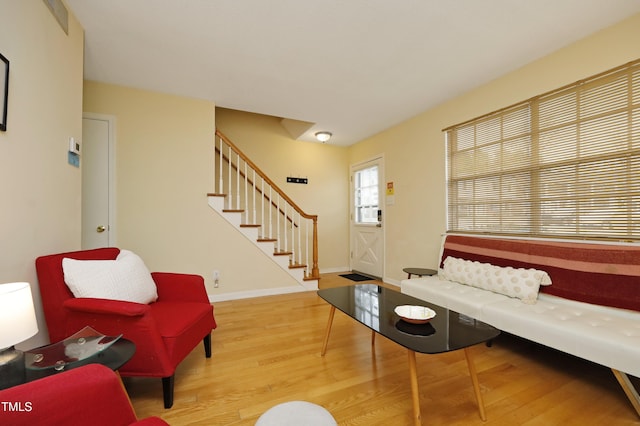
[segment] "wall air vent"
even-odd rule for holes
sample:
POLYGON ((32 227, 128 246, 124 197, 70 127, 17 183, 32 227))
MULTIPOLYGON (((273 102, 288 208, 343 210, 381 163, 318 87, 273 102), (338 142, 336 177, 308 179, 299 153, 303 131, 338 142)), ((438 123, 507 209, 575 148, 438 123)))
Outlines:
POLYGON ((68 35, 68 11, 64 4, 63 4, 62 0, 43 0, 65 33, 68 35))

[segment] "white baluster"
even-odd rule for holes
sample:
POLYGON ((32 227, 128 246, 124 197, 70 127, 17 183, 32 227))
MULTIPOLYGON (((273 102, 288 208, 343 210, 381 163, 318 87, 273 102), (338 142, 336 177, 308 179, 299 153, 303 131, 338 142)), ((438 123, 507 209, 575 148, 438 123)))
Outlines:
POLYGON ((250 214, 248 202, 248 178, 247 167, 247 163, 245 160, 244 167, 244 201, 245 219, 246 223, 252 223, 250 220, 250 214))
POLYGON ((256 202, 256 190, 257 192, 256 185, 256 176, 255 169, 251 169, 253 170, 252 189, 253 187, 252 195, 253 215, 253 223, 257 224, 256 202))
POLYGON ((223 182, 224 184, 223 175, 223 142, 222 138, 220 138, 219 159, 219 174, 218 191, 221 195, 223 192, 223 182))
POLYGON ((297 263, 301 264, 302 263, 301 240, 301 229, 302 225, 301 220, 302 220, 300 212, 298 212, 298 226, 297 230, 298 238, 298 256, 297 263))
POLYGON ((217 182, 217 161, 216 156, 217 142, 217 138, 215 134, 214 136, 214 140, 213 159, 213 181, 214 179, 213 186, 213 192, 217 192, 216 191, 218 187, 217 182))
POLYGON ((262 235, 263 239, 266 234, 266 229, 267 231, 266 225, 264 219, 265 199, 264 184, 264 178, 262 178, 261 185, 261 217, 262 235))
POLYGON ((232 149, 229 145, 228 164, 228 201, 228 207, 229 209, 233 209, 233 202, 232 181, 232 149))
POLYGON ((295 216, 296 212, 291 205, 291 242, 293 257, 292 255, 292 260, 295 264, 298 258, 298 248, 296 242, 296 235, 295 216))
POLYGON ((307 259, 305 262, 307 265, 306 271, 307 271, 306 275, 309 275, 309 219, 305 220, 305 229, 306 227, 305 237, 306 245, 305 243, 306 249, 307 259))
POLYGON ((270 184, 269 189, 269 202, 268 206, 269 216, 269 235, 270 239, 273 239, 273 210, 272 191, 272 187, 270 184))
POLYGON ((239 152, 237 155, 236 170, 236 210, 240 210, 240 170, 241 164, 240 166, 241 160, 239 152))
POLYGON ((289 204, 285 201, 283 208, 283 227, 284 247, 284 251, 289 251, 289 241, 288 237, 287 218, 287 204, 289 204))
POLYGON ((281 241, 282 241, 280 233, 280 195, 278 192, 278 199, 276 207, 276 232, 277 246, 279 250, 281 246, 281 241))

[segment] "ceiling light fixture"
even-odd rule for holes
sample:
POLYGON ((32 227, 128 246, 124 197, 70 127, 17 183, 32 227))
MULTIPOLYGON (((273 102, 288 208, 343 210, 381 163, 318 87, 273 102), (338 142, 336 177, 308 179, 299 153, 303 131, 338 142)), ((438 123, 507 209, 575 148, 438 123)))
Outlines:
POLYGON ((326 142, 332 137, 332 133, 327 131, 321 131, 315 133, 315 137, 316 137, 318 141, 325 143, 326 142))

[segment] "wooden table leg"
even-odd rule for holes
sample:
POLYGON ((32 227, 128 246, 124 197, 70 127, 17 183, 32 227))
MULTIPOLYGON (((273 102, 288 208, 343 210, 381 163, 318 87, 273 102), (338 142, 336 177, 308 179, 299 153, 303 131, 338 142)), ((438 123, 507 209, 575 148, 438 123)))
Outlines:
POLYGON ((408 350, 408 354, 409 368, 411 388, 412 394, 413 408, 414 424, 417 426, 421 426, 421 416, 419 398, 419 394, 417 376, 416 359, 415 352, 411 350, 408 350))
POLYGON ((640 396, 636 390, 633 384, 628 377, 626 373, 620 371, 612 368, 612 372, 622 387, 629 400, 635 409, 638 415, 640 415, 640 396))
POLYGON ((468 366, 469 371, 473 385, 476 398, 481 419, 486 422, 486 415, 483 401, 479 386, 479 382, 477 376, 474 364, 472 358, 470 348, 464 348, 464 350, 468 366))
POLYGON ((326 329, 325 334, 323 345, 321 352, 321 356, 324 356, 326 352, 329 337, 335 312, 336 307, 332 305, 330 310, 329 317, 326 329))

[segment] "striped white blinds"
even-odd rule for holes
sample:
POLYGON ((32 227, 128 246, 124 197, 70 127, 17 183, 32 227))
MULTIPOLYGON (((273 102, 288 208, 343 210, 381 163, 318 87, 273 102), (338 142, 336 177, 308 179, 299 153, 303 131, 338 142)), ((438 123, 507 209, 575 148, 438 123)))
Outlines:
POLYGON ((640 241, 640 59, 625 65, 515 105, 445 129, 447 144, 448 230, 459 232, 590 238, 609 238, 640 241))

